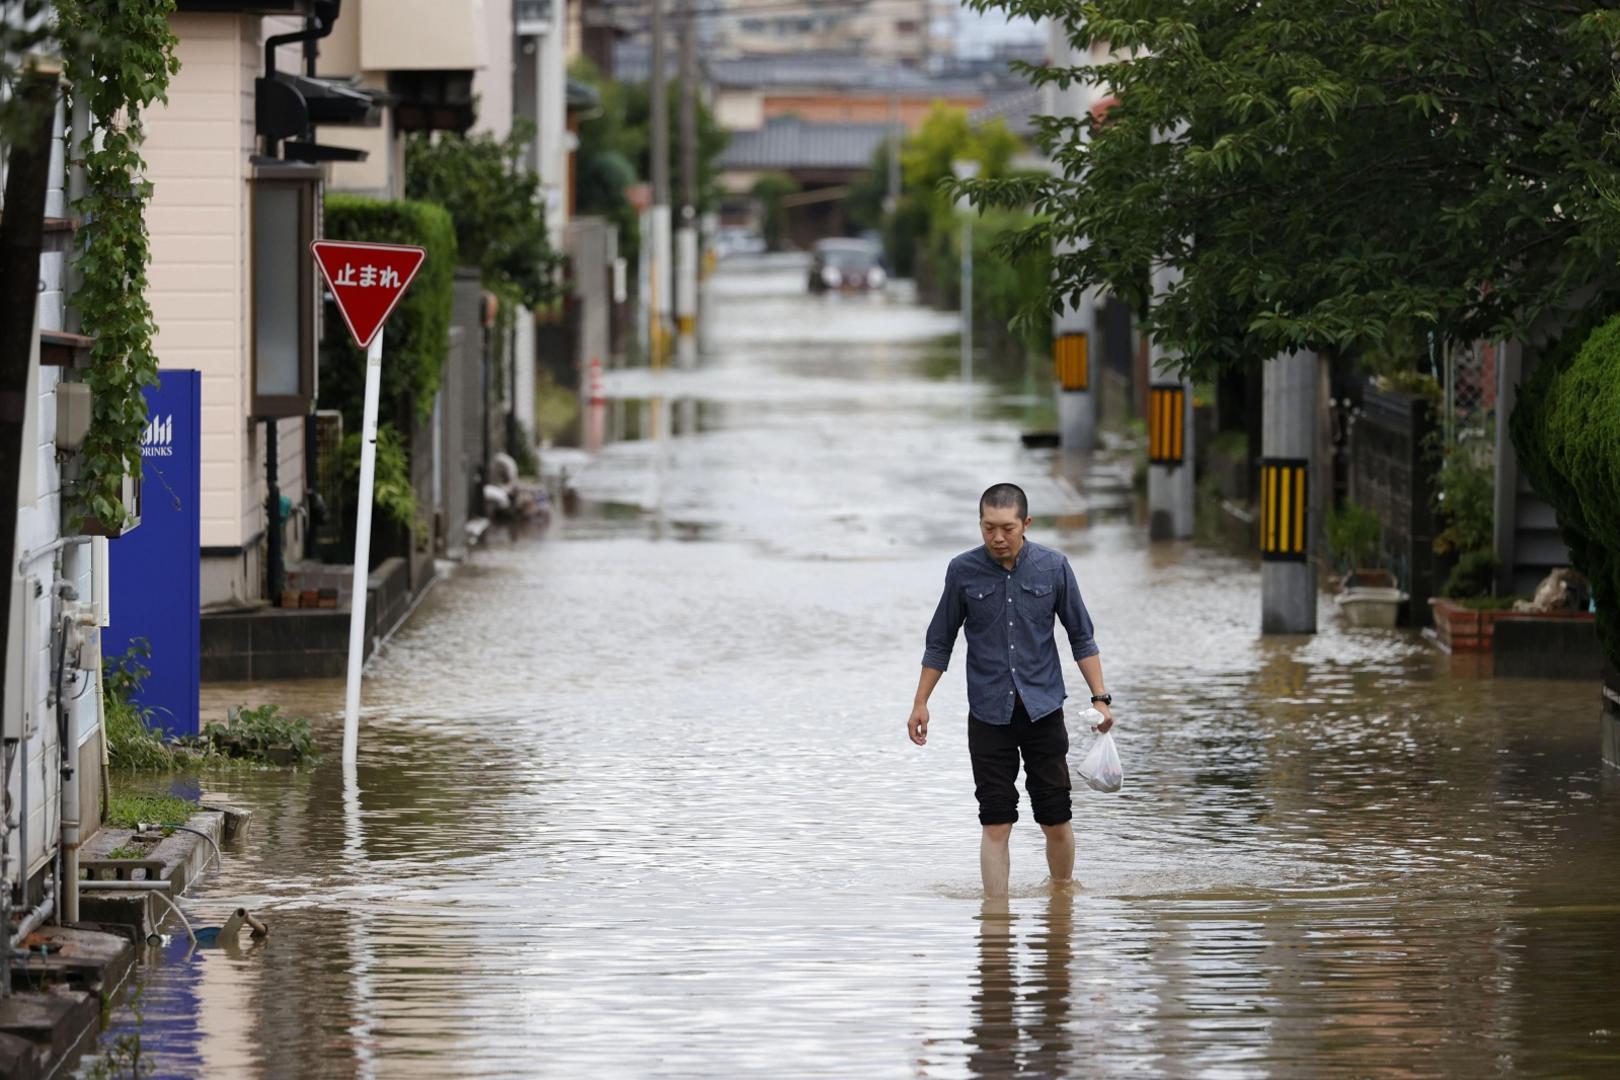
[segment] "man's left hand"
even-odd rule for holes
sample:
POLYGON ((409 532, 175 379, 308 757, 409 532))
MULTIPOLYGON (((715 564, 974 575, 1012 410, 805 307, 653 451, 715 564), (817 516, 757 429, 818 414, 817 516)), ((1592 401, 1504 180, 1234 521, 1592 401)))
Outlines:
POLYGON ((1094 727, 1099 734, 1108 732, 1114 723, 1110 704, 1099 701, 1092 703, 1091 707, 1101 714, 1104 718, 1102 722, 1094 727))

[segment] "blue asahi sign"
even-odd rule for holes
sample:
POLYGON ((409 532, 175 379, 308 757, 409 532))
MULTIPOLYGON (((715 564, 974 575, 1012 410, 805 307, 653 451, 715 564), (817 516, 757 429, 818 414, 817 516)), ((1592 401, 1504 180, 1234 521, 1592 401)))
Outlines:
POLYGON ((166 415, 153 415, 143 432, 140 447, 141 457, 171 457, 173 453, 173 431, 174 417, 172 412, 166 415))
POLYGON ((196 735, 199 730, 200 622, 200 377, 197 371, 161 370, 158 384, 144 389, 149 419, 140 439, 143 472, 141 525, 109 543, 110 625, 103 636, 106 657, 122 656, 134 642, 143 639, 151 654, 140 662, 151 671, 135 699, 153 712, 153 721, 175 735, 196 735))

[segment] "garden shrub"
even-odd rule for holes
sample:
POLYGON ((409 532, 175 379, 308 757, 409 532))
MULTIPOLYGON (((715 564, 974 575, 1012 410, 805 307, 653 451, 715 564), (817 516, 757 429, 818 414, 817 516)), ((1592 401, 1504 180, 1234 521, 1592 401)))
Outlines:
POLYGON ((1595 330, 1574 352, 1546 357, 1523 385, 1510 428, 1519 462, 1536 492, 1554 507, 1574 567, 1591 581, 1596 605, 1598 630, 1609 664, 1620 670, 1620 316, 1615 316, 1595 330))

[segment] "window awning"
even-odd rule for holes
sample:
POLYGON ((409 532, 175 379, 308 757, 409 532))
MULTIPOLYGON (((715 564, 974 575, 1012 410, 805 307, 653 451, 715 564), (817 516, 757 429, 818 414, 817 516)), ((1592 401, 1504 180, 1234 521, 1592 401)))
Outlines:
POLYGON ((309 121, 316 125, 343 125, 373 127, 380 126, 383 106, 392 103, 391 97, 383 91, 358 87, 356 78, 342 79, 312 77, 278 70, 274 75, 275 81, 288 85, 301 96, 307 108, 309 121))

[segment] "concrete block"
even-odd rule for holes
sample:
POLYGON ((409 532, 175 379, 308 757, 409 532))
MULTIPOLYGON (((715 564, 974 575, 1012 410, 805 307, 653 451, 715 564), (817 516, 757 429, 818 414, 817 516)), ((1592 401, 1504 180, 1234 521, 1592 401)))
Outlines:
POLYGON ((78 1050, 85 1036, 97 1030, 100 1018, 99 998, 84 991, 53 990, 46 992, 18 992, 0 1000, 0 1033, 26 1040, 44 1051, 53 1064, 78 1050))
POLYGON ((1536 618, 1516 616, 1496 621, 1490 644, 1493 654, 1494 674, 1499 677, 1513 677, 1599 680, 1602 676, 1604 658, 1593 621, 1583 619, 1561 618, 1536 618))
POLYGON ((40 1047, 24 1038, 16 1035, 0 1033, 0 1077, 5 1077, 9 1080, 35 1080, 45 1075, 46 1062, 40 1047))

